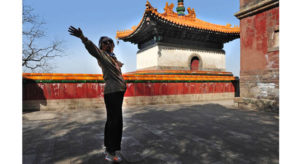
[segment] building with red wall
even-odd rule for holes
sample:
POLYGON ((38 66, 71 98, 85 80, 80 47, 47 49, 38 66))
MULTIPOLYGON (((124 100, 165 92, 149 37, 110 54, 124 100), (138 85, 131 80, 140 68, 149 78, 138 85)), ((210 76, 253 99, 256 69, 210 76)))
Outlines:
MULTIPOLYGON (((231 72, 226 72, 225 65, 225 52, 223 49, 223 44, 239 37, 240 29, 238 26, 224 25, 218 25, 203 21, 197 18, 194 9, 187 8, 189 14, 185 15, 184 11, 183 0, 178 0, 177 13, 173 11, 174 5, 166 3, 164 13, 160 13, 147 1, 144 15, 139 25, 129 30, 121 31, 117 31, 117 39, 131 42, 138 45, 139 50, 137 54, 137 71, 122 74, 127 84, 127 89, 124 100, 124 105, 166 104, 221 100, 227 99, 233 100, 238 90, 236 85, 237 81, 231 72)), ((99 74, 83 74, 23 73, 23 110, 56 110, 73 109, 100 108, 104 107, 103 93, 104 89, 104 85, 103 75, 99 74)))
POLYGON ((240 0, 240 11, 234 15, 240 20, 240 42, 241 47, 240 62, 240 98, 236 99, 236 101, 240 107, 251 108, 255 108, 259 110, 267 110, 278 111, 279 107, 279 40, 279 0, 240 0))

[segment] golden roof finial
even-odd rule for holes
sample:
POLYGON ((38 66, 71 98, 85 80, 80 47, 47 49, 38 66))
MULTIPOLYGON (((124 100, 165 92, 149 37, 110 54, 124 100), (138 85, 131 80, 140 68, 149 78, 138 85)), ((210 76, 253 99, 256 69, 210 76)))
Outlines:
POLYGON ((178 0, 178 7, 176 9, 179 16, 184 16, 185 15, 184 11, 185 13, 184 0, 178 0))

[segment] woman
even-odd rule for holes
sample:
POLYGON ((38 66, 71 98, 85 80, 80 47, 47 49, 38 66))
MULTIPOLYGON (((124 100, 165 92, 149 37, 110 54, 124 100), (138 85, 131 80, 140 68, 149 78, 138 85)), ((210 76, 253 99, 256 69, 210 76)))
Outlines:
POLYGON ((125 81, 122 76, 121 68, 124 64, 118 61, 113 52, 114 48, 114 43, 112 39, 108 37, 101 37, 99 41, 99 48, 93 44, 90 40, 84 36, 80 28, 77 29, 70 25, 69 29, 70 35, 80 38, 83 43, 90 54, 97 59, 98 63, 102 70, 105 83, 104 94, 104 99, 106 107, 107 116, 107 120, 105 126, 104 144, 106 148, 105 153, 105 159, 109 161, 118 162, 122 160, 120 155, 122 134, 123 127, 122 110, 122 106, 124 94, 126 90, 126 85, 125 81))

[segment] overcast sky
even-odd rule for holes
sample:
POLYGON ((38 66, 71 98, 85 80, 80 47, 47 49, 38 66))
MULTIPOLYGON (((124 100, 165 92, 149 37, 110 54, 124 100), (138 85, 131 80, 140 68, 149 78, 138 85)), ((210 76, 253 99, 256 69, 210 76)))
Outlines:
MULTIPOLYGON (((143 15, 145 8, 146 0, 111 0, 107 1, 99 0, 87 0, 83 1, 75 0, 24 0, 23 3, 30 6, 34 9, 34 14, 38 15, 40 20, 47 23, 42 27, 48 37, 40 42, 41 46, 49 41, 58 40, 63 40, 64 57, 58 58, 54 61, 56 66, 54 72, 59 73, 90 73, 95 74, 102 73, 95 59, 89 55, 80 40, 69 35, 67 30, 70 25, 81 28, 86 36, 96 44, 101 36, 105 35, 114 39, 118 30, 130 29, 134 25, 138 25, 143 15)), ((229 23, 233 25, 239 25, 239 21, 234 15, 239 9, 239 0, 184 0, 185 7, 195 8, 197 18, 208 22, 223 25, 229 23)), ((124 73, 136 70, 136 53, 138 49, 136 45, 126 42, 121 41, 116 47, 115 52, 119 60, 125 63, 122 69, 124 73)), ((240 40, 237 39, 224 45, 224 49, 226 53, 226 67, 227 71, 232 72, 235 76, 239 76, 240 64, 240 40)), ((177 0, 148 0, 161 14, 167 2, 175 4, 174 11, 177 5, 177 0)))

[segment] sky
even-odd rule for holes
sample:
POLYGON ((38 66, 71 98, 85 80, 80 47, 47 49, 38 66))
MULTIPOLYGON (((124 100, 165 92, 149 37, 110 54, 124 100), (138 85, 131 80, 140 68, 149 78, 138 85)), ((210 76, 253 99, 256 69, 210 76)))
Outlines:
MULTIPOLYGON (((30 6, 34 9, 33 14, 38 15, 38 19, 46 23, 42 28, 48 36, 39 42, 41 46, 45 45, 55 40, 63 41, 62 47, 64 51, 62 52, 63 57, 56 58, 52 63, 56 68, 52 72, 59 73, 83 73, 98 74, 102 72, 94 58, 90 56, 83 45, 80 40, 70 35, 67 30, 70 25, 81 28, 85 36, 87 37, 97 45, 98 41, 101 36, 108 36, 114 39, 116 44, 115 36, 118 30, 130 29, 134 25, 138 25, 143 16, 145 9, 146 0, 111 0, 107 1, 99 0, 87 0, 83 1, 75 0, 24 0, 23 3, 30 6)), ((239 0, 186 0, 184 2, 185 8, 190 7, 195 9, 197 18, 208 22, 223 25, 229 23, 232 25, 239 25, 239 21, 234 15, 239 9, 239 0)), ((120 61, 125 64, 122 69, 124 73, 136 70, 136 54, 138 50, 137 46, 129 42, 125 42, 121 40, 115 48, 115 53, 120 61)), ((235 76, 239 76, 240 68, 240 39, 235 40, 224 44, 224 48, 226 55, 226 71, 232 72, 235 76)), ((177 5, 177 0, 149 0, 153 7, 157 8, 159 13, 163 13, 166 2, 175 4, 174 11, 177 5)))

